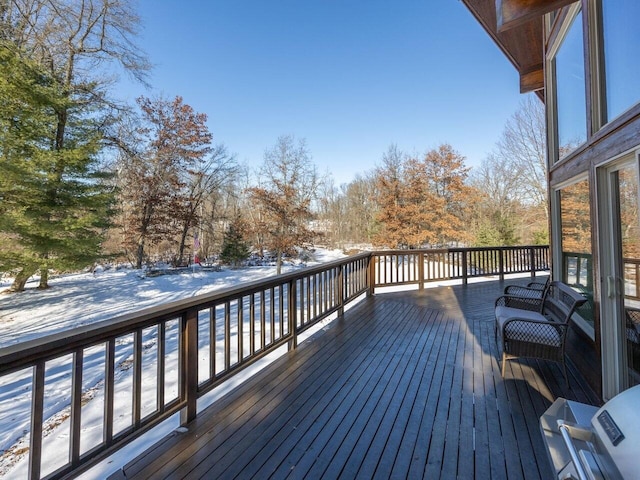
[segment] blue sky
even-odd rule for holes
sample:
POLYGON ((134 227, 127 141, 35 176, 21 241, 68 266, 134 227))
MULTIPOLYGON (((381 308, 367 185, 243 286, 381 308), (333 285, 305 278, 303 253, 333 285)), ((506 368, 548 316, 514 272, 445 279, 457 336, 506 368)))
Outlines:
POLYGON ((337 184, 348 182, 356 175, 379 165, 382 155, 393 142, 408 153, 422 153, 446 141, 467 158, 467 166, 478 165, 494 147, 508 118, 516 111, 520 98, 516 71, 459 0, 228 0, 194 1, 139 0, 138 9, 143 27, 139 42, 155 66, 150 78, 152 91, 124 80, 118 95, 131 101, 138 95, 182 96, 196 111, 206 113, 216 143, 225 143, 240 161, 256 167, 262 162, 265 149, 272 147, 280 135, 291 134, 305 139, 320 173, 330 172, 337 184))

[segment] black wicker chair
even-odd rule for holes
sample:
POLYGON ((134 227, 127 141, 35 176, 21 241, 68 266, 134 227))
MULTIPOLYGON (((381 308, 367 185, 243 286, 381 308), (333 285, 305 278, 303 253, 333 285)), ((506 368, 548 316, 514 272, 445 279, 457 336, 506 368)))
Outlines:
POLYGON ((542 297, 550 282, 550 275, 545 282, 532 282, 528 283, 526 287, 517 285, 510 285, 504 288, 504 295, 509 295, 523 297, 541 298, 542 297))
POLYGON ((565 341, 571 317, 575 310, 588 299, 562 282, 552 281, 539 297, 531 296, 524 296, 504 295, 498 298, 495 303, 496 322, 495 327, 496 339, 502 348, 502 375, 504 376, 506 361, 518 357, 531 357, 555 361, 561 364, 565 381, 568 381, 565 362, 565 341))

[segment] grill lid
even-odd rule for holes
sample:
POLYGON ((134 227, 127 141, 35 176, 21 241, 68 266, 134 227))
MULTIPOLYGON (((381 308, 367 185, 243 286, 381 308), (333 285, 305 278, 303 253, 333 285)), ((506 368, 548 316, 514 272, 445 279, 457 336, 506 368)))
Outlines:
POLYGON ((547 410, 540 419, 540 426, 550 460, 558 478, 597 479, 640 479, 640 386, 636 386, 621 393, 600 408, 559 398, 547 410))
POLYGON ((640 384, 622 392, 606 403, 603 407, 598 410, 591 420, 591 424, 594 431, 597 444, 607 455, 615 465, 623 478, 637 478, 640 474, 640 384))

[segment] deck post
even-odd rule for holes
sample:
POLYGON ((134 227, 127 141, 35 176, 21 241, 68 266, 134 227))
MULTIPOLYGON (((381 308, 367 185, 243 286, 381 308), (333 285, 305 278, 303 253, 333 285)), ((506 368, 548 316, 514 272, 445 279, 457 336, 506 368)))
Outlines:
POLYGON ((344 265, 340 265, 338 271, 338 277, 335 281, 335 286, 334 286, 338 300, 338 306, 339 304, 338 312, 338 316, 344 316, 344 301, 346 296, 345 294, 347 278, 344 273, 344 265))
POLYGON ((376 256, 372 253, 368 258, 367 281, 368 291, 367 296, 372 296, 375 291, 375 260, 376 256))
POLYGON ((180 376, 182 380, 182 397, 185 402, 185 406, 180 412, 180 421, 181 425, 185 425, 196 418, 197 412, 198 374, 197 370, 198 366, 198 343, 197 339, 198 331, 198 313, 197 309, 190 309, 185 312, 182 322, 181 342, 182 350, 182 371, 180 376))
POLYGON ((504 281, 504 256, 506 252, 506 250, 501 248, 499 250, 498 248, 499 258, 499 275, 500 281, 504 281))
POLYGON ((468 284, 468 273, 467 269, 468 269, 467 255, 467 251, 466 250, 461 252, 462 256, 462 266, 463 280, 463 284, 466 285, 468 284))
POLYGON ((533 280, 536 276, 536 266, 535 257, 536 259, 535 253, 535 249, 532 245, 529 249, 530 262, 531 276, 533 280))
POLYGON ((297 316, 296 287, 296 279, 289 281, 288 288, 288 326, 290 337, 288 344, 288 351, 297 348, 297 316))
POLYGON ((419 290, 423 290, 425 281, 424 280, 424 263, 425 259, 424 256, 424 252, 420 251, 418 254, 418 266, 419 286, 419 290))

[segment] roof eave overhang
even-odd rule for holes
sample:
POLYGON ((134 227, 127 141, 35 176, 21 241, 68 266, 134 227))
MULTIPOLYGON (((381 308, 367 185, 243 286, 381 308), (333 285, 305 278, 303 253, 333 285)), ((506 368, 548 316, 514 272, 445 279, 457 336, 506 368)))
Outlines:
POLYGON ((544 52, 542 15, 547 12, 574 0, 462 0, 476 19, 518 71, 520 79, 520 93, 537 92, 540 97, 544 98, 544 66, 543 62, 544 52))

